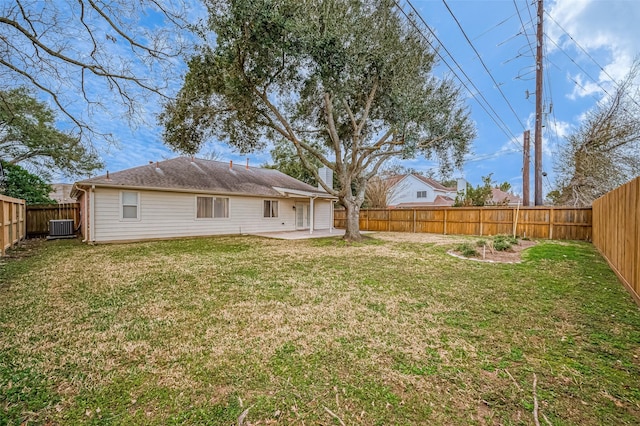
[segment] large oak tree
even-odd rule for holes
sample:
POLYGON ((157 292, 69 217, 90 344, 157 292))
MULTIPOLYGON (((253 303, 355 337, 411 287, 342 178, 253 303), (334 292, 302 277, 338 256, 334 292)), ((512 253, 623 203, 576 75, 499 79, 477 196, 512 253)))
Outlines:
POLYGON ((193 0, 57 0, 53 1, 31 0, 11 0, 0 2, 0 86, 4 89, 27 87, 39 100, 45 100, 58 112, 57 116, 87 144, 98 138, 113 139, 104 128, 105 117, 126 118, 133 124, 142 122, 150 103, 163 98, 169 90, 170 78, 182 70, 176 64, 185 52, 182 48, 188 40, 186 29, 190 10, 193 6, 193 0))
POLYGON ((434 77, 435 54, 428 41, 411 22, 402 18, 394 2, 389 0, 212 0, 206 2, 209 12, 209 34, 205 33, 199 54, 191 58, 183 86, 175 100, 167 104, 160 118, 165 127, 164 139, 172 147, 188 153, 196 152, 205 141, 212 138, 222 139, 243 152, 263 148, 269 140, 283 139, 292 146, 307 169, 320 181, 313 159, 333 170, 339 183, 336 189, 323 185, 325 190, 338 197, 347 210, 346 240, 361 239, 358 222, 360 207, 364 200, 367 183, 391 157, 437 156, 445 169, 460 165, 475 131, 457 88, 451 81, 434 77))

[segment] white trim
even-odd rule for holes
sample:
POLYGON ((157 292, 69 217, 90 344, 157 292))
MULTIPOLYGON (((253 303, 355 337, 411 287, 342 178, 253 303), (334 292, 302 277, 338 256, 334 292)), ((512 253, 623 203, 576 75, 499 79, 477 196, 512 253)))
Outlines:
POLYGON ((90 205, 90 209, 89 213, 90 221, 89 231, 88 233, 90 243, 95 241, 95 186, 92 185, 89 191, 90 198, 89 199, 90 205))
POLYGON ((286 196, 289 196, 311 198, 337 199, 338 198, 327 193, 296 190, 286 188, 276 187, 272 187, 277 191, 281 193, 286 196))
POLYGON ((309 228, 310 230, 310 234, 313 234, 314 226, 314 205, 315 197, 310 197, 310 209, 309 207, 310 213, 310 224, 309 228))
MULTIPOLYGON (((203 190, 195 188, 177 188, 153 187, 129 185, 122 185, 98 183, 94 184, 89 182, 85 183, 79 182, 74 183, 78 188, 81 186, 89 186, 103 188, 115 189, 129 191, 148 191, 169 192, 199 194, 207 194, 229 196, 241 196, 261 198, 278 198, 278 195, 237 192, 229 192, 214 190, 203 190)), ((288 198, 290 194, 294 196, 299 195, 306 197, 312 196, 329 199, 337 199, 337 197, 321 191, 315 192, 276 187, 270 187, 281 194, 282 198, 288 198)))

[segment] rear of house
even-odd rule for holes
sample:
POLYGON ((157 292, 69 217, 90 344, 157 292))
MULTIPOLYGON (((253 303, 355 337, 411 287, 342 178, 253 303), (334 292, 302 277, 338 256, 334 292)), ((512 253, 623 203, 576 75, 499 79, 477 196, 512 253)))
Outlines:
POLYGON ((265 232, 328 229, 332 228, 334 196, 274 170, 251 167, 185 157, 181 157, 77 182, 73 188, 81 207, 81 229, 85 242, 109 242, 265 232))

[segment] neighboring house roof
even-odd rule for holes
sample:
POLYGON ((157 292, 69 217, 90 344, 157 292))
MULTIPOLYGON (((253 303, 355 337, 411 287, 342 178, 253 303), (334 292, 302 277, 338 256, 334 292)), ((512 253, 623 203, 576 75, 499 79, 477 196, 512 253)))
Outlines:
POLYGON ((394 175, 387 178, 387 182, 389 182, 389 186, 390 188, 394 186, 407 177, 412 176, 418 179, 424 183, 428 185, 437 190, 448 192, 456 192, 457 188, 446 187, 433 179, 417 174, 405 174, 401 175, 394 175))
POLYGON ((416 177, 427 184, 431 186, 435 189, 448 192, 456 192, 458 188, 454 187, 450 188, 451 187, 446 187, 433 179, 420 175, 413 175, 416 177))
POLYGON ((452 206, 455 200, 452 198, 447 196, 437 195, 433 202, 413 202, 401 203, 392 207, 399 208, 408 208, 425 207, 442 206, 440 207, 452 206))
POLYGON ((284 193, 312 195, 327 198, 333 198, 324 191, 293 178, 277 170, 253 167, 209 160, 186 157, 180 157, 172 159, 156 162, 80 181, 74 185, 79 186, 116 187, 176 191, 191 191, 222 194, 236 194, 271 197, 281 197, 284 193))
POLYGON ((520 196, 514 194, 505 192, 497 188, 492 188, 492 196, 491 203, 496 204, 512 204, 514 205, 519 203, 522 204, 522 200, 520 196))

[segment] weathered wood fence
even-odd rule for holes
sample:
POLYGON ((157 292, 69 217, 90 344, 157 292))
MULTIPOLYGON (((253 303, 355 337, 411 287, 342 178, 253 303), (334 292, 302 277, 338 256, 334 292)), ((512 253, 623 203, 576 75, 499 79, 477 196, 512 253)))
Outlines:
POLYGON ((593 243, 608 262, 613 270, 628 289, 640 306, 640 176, 634 180, 610 192, 593 202, 593 222, 594 226, 593 243))
POLYGON ((0 195, 0 256, 4 256, 8 248, 10 248, 26 237, 26 226, 25 201, 18 199, 0 195))
POLYGON ((74 230, 78 226, 80 218, 80 203, 62 203, 60 204, 46 204, 28 205, 26 209, 27 236, 31 237, 48 235, 49 231, 49 221, 53 220, 70 219, 74 220, 74 230))
MULTIPOLYGON (((484 235, 513 234, 515 228, 516 235, 534 238, 577 240, 590 240, 592 236, 592 208, 548 207, 501 207, 467 207, 463 208, 439 207, 404 209, 365 209, 360 211, 360 230, 379 231, 470 235, 484 235)), ((334 227, 343 229, 346 225, 346 210, 336 210, 334 216, 334 227)))

